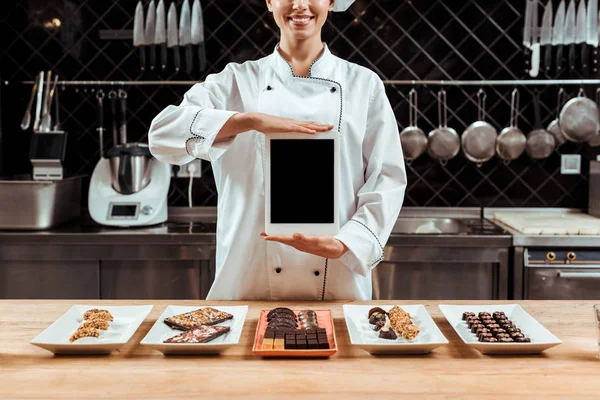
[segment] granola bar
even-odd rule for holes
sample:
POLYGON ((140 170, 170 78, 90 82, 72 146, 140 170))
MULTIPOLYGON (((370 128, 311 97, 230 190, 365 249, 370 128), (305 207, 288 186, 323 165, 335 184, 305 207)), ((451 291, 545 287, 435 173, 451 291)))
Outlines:
POLYGON ((73 334, 70 338, 69 340, 71 343, 79 339, 86 337, 99 337, 100 333, 98 329, 91 327, 86 327, 80 326, 73 334))
POLYGON ((83 318, 85 320, 92 320, 99 319, 112 322, 114 319, 110 312, 106 310, 96 309, 90 309, 84 313, 83 318))
POLYGON ((92 320, 88 320, 83 322, 80 326, 80 328, 93 328, 101 330, 106 330, 110 327, 108 321, 100 319, 94 319, 92 320))
POLYGON ((171 327, 180 330, 187 330, 195 327, 215 325, 233 318, 233 315, 210 307, 200 309, 182 314, 176 315, 165 319, 164 322, 171 327))

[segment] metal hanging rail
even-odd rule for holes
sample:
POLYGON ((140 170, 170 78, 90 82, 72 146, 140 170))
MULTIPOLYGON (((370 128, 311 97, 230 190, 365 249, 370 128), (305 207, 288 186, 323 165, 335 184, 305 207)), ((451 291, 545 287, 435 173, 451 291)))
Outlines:
MULTIPOLYGON (((384 84, 389 85, 424 86, 428 85, 433 86, 533 86, 554 85, 558 86, 575 85, 600 85, 600 79, 569 79, 567 80, 383 80, 384 84)), ((156 86, 160 85, 189 86, 203 81, 186 80, 178 81, 174 80, 138 81, 98 81, 76 80, 68 81, 58 81, 57 84, 61 86, 156 86)), ((35 81, 21 81, 20 84, 32 85, 35 81)), ((4 84, 9 85, 10 81, 5 81, 4 84)))

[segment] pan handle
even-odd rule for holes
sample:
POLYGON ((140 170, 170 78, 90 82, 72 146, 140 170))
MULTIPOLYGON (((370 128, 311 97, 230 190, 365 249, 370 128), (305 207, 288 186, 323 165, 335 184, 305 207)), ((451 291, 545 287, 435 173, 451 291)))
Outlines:
POLYGON ((565 92, 563 88, 561 87, 559 90, 557 97, 556 117, 556 119, 559 119, 560 113, 560 111, 565 102, 565 92))
POLYGON ((438 113, 441 120, 441 125, 444 129, 448 127, 447 108, 447 96, 446 92, 443 88, 439 91, 438 96, 438 113))
POLYGON ((417 92, 413 87, 409 93, 409 101, 410 105, 409 118, 409 122, 410 126, 417 126, 418 114, 417 106, 418 102, 418 96, 417 92))
POLYGON ((487 96, 484 90, 482 88, 478 91, 477 95, 478 101, 478 120, 483 121, 485 121, 485 114, 486 104, 485 106, 487 96))
POLYGON ((511 107, 510 126, 514 128, 515 127, 517 126, 519 115, 519 92, 517 88, 515 88, 512 93, 511 100, 511 107))

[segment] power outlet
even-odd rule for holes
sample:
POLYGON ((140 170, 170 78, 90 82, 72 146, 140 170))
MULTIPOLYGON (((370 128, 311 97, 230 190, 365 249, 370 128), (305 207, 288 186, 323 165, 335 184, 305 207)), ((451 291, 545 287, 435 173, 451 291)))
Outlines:
MULTIPOLYGON (((179 178, 189 178, 190 174, 189 173, 188 168, 191 164, 195 166, 195 170, 193 174, 194 179, 195 178, 200 178, 202 175, 202 160, 198 159, 195 159, 195 160, 181 166, 180 167, 179 171, 176 177, 179 178)), ((174 173, 173 176, 175 177, 174 173)))
POLYGON ((572 175, 581 173, 581 155, 565 155, 567 154, 561 156, 561 174, 566 175, 572 175))

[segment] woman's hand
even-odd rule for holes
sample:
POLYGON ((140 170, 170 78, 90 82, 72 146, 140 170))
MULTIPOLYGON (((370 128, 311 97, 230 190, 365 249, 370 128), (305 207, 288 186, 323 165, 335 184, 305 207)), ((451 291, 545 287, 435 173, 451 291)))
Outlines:
POLYGON ((292 236, 268 236, 263 231, 261 234, 266 241, 272 241, 282 243, 303 252, 308 253, 325 258, 333 259, 337 259, 344 255, 349 249, 340 241, 331 236, 307 236, 300 233, 296 233, 292 236))
POLYGON ((260 113, 250 113, 249 117, 251 118, 252 124, 252 128, 257 131, 267 134, 278 133, 299 133, 314 134, 320 132, 326 132, 332 130, 335 126, 309 121, 303 121, 266 114, 260 113))

